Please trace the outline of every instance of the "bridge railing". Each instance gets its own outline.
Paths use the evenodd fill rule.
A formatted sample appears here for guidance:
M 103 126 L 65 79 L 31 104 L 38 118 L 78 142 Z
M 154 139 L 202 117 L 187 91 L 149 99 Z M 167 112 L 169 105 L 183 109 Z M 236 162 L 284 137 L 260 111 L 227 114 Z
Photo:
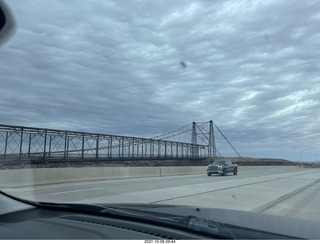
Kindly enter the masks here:
M 127 159 L 168 159 L 173 158 L 177 159 L 184 158 L 204 158 L 208 157 L 208 145 L 201 145 L 182 142 L 123 136 L 81 132 L 49 129 L 4 125 L 0 125 L 0 161 L 35 160 L 39 161 L 62 160 L 104 160 Z

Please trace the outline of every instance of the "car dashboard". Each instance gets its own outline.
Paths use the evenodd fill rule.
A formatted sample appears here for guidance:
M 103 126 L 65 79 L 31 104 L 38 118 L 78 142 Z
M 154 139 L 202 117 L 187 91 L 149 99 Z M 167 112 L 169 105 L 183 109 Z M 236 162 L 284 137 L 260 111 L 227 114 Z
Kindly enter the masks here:
M 1 192 L 0 197 L 0 239 L 5 240 L 52 240 L 56 239 L 65 240 L 109 240 L 167 240 L 166 243 L 171 243 L 175 240 L 197 240 L 220 239 L 304 239 L 304 237 L 297 236 L 266 231 L 266 228 L 249 228 L 245 222 L 241 221 L 242 225 L 226 224 L 222 224 L 231 216 L 236 219 L 241 219 L 245 218 L 250 225 L 257 223 L 261 223 L 264 225 L 269 222 L 267 217 L 258 215 L 227 210 L 213 210 L 219 222 L 202 217 L 207 215 L 206 209 L 174 208 L 169 208 L 171 213 L 165 213 L 163 207 L 155 206 L 149 207 L 147 211 L 140 207 L 138 211 L 131 207 L 124 211 L 113 207 L 107 207 L 102 211 L 92 211 L 92 208 L 99 208 L 99 205 L 73 205 L 63 204 L 47 203 L 43 205 L 40 203 L 34 203 L 27 201 L 22 201 Z M 309 237 L 313 235 L 318 236 L 318 230 L 319 224 L 308 226 L 304 223 L 300 223 L 297 227 Z M 197 217 L 189 214 L 188 216 L 177 215 L 179 211 L 193 213 L 198 212 L 203 214 Z M 289 227 L 290 223 L 295 225 L 296 222 L 286 222 L 286 219 L 280 219 L 279 223 Z M 153 219 L 151 214 L 158 214 L 158 220 Z M 272 224 L 275 220 L 273 216 L 268 216 Z M 120 215 L 125 212 L 130 215 Z M 310 233 L 305 232 L 304 228 Z

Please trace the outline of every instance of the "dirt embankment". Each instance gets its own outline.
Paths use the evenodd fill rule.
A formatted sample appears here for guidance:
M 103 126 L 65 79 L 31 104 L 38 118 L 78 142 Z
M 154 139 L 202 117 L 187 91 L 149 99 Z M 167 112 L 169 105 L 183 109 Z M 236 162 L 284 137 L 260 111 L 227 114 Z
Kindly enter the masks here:
M 301 163 L 286 160 L 282 159 L 263 158 L 257 158 L 243 157 L 241 158 L 224 158 L 230 160 L 234 163 L 245 166 L 260 166 L 258 165 L 265 166 L 287 166 L 298 165 Z

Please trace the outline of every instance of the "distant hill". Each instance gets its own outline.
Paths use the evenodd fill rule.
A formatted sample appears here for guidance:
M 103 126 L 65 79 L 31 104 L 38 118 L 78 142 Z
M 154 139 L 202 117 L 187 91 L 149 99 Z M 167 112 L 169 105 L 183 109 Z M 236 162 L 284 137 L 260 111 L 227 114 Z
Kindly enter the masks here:
M 284 159 L 265 158 L 257 158 L 244 157 L 240 158 L 224 158 L 230 160 L 234 163 L 245 166 L 252 165 L 262 165 L 266 166 L 271 165 L 269 166 L 276 165 L 283 165 L 281 166 L 290 165 L 300 165 L 300 163 L 286 160 Z
M 80 167 L 100 166 L 109 167 L 141 167 L 164 166 L 162 167 L 171 166 L 206 166 L 214 161 L 214 159 L 199 160 L 195 159 L 185 159 L 183 160 L 152 160 L 130 161 L 125 161 L 91 162 L 84 162 L 80 164 L 78 162 L 77 166 Z M 280 165 L 284 166 L 289 165 L 287 166 L 294 165 L 299 165 L 299 163 L 286 160 L 282 159 L 258 158 L 242 157 L 243 158 L 226 157 L 225 159 L 231 160 L 232 162 L 237 164 L 240 166 L 258 166 L 256 165 L 266 166 L 270 165 L 271 166 Z M 71 166 L 69 163 L 69 167 Z

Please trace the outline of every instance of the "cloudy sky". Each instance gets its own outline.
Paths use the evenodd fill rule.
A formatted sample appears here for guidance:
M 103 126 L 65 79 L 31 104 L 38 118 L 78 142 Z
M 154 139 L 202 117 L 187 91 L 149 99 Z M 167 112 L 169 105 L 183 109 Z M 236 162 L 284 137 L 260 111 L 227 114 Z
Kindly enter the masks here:
M 260 0 L 205 1 L 91 0 L 84 1 L 78 0 L 9 0 L 9 4 L 16 17 L 18 28 L 12 39 L 0 49 L 0 124 L 5 124 L 145 137 L 150 137 L 179 128 L 194 121 L 213 121 L 225 134 L 242 156 L 281 158 L 300 161 L 302 151 L 303 161 L 320 159 L 320 1 Z

